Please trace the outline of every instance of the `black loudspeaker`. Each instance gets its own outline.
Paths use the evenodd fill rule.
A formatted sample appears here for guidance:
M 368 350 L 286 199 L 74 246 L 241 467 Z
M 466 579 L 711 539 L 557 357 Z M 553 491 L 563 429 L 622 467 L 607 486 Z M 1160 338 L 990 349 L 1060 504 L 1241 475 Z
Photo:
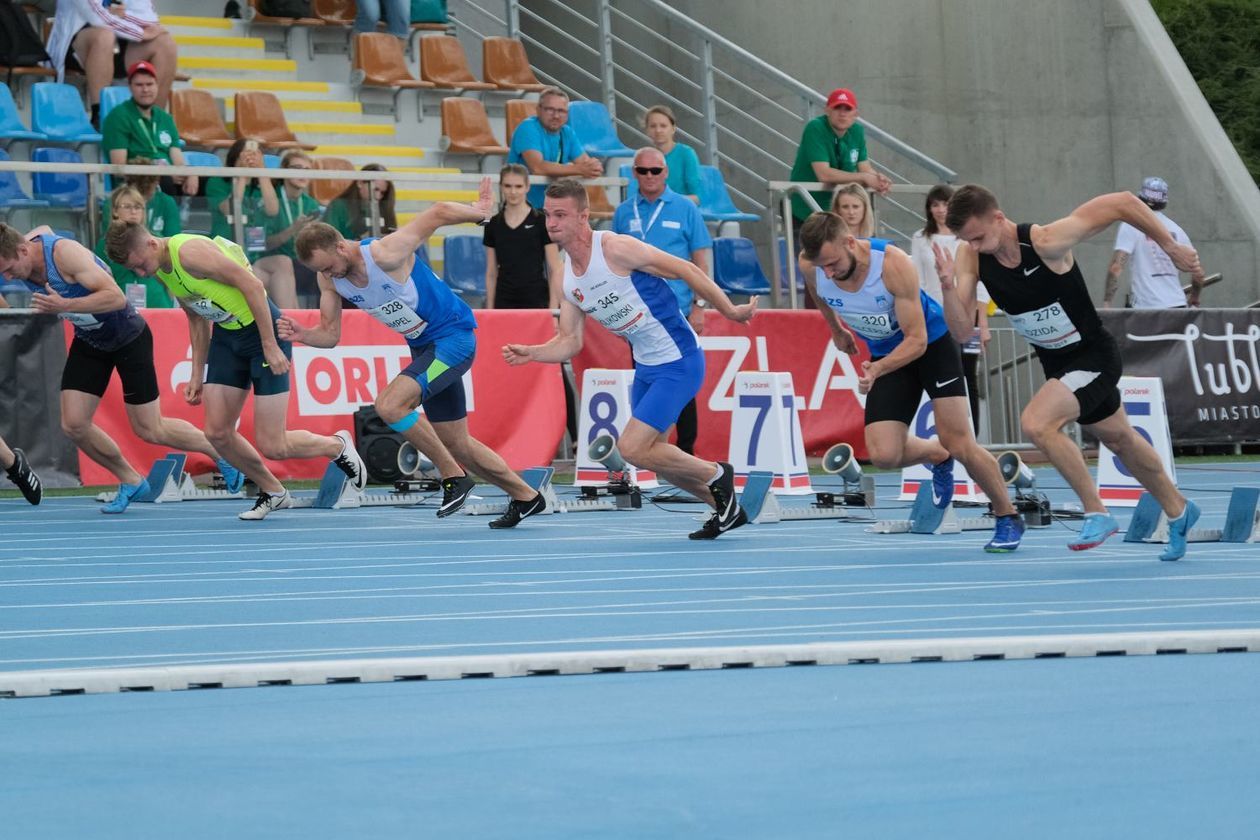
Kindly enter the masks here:
M 398 467 L 398 452 L 405 438 L 380 419 L 373 405 L 363 405 L 354 414 L 355 445 L 365 463 L 370 482 L 390 485 L 404 477 Z

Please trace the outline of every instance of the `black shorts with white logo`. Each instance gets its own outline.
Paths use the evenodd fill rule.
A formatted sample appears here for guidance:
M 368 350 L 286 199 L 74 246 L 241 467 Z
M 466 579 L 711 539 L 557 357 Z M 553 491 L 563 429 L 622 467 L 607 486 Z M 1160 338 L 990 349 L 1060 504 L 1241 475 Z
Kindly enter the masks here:
M 882 421 L 897 421 L 909 426 L 914 418 L 924 391 L 933 399 L 945 397 L 966 397 L 965 383 L 959 347 L 950 334 L 946 333 L 928 344 L 922 356 L 897 370 L 877 378 L 867 396 L 864 415 L 866 425 Z
M 61 380 L 61 391 L 72 390 L 103 397 L 113 372 L 117 368 L 122 385 L 124 402 L 133 405 L 144 405 L 160 397 L 153 355 L 153 336 L 147 324 L 143 331 L 132 341 L 112 351 L 99 350 L 76 336 L 69 349 Z
M 1079 405 L 1078 422 L 1085 425 L 1103 421 L 1118 411 L 1121 405 L 1118 381 L 1123 371 L 1123 364 L 1117 343 L 1108 332 L 1090 339 L 1090 347 L 1064 357 L 1042 359 L 1047 380 L 1057 379 L 1074 393 Z

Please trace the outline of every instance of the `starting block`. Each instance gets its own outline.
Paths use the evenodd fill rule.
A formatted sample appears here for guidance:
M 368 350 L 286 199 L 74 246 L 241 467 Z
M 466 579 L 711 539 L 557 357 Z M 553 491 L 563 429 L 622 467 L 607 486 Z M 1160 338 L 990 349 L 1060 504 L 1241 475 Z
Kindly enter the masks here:
M 990 515 L 971 518 L 959 518 L 952 504 L 943 509 L 935 507 L 932 500 L 932 488 L 930 482 L 921 482 L 911 509 L 911 518 L 904 520 L 879 520 L 866 530 L 871 533 L 888 534 L 912 533 L 917 534 L 955 534 L 964 531 L 993 530 L 996 520 Z
M 755 524 L 764 524 L 781 522 L 820 519 L 841 520 L 855 517 L 848 508 L 853 507 L 865 510 L 868 503 L 864 497 L 861 503 L 850 504 L 845 493 L 838 495 L 830 492 L 819 492 L 815 494 L 815 502 L 807 506 L 782 506 L 773 490 L 776 482 L 776 475 L 769 471 L 753 471 L 748 474 L 739 501 L 750 521 Z
M 187 458 L 186 453 L 169 453 L 154 462 L 146 478 L 150 487 L 149 492 L 132 500 L 136 502 L 157 503 L 219 499 L 246 499 L 244 491 L 232 493 L 221 487 L 199 487 L 185 470 Z M 117 496 L 116 490 L 97 494 L 96 501 L 110 502 Z
M 1223 528 L 1191 528 L 1187 534 L 1187 542 L 1260 543 L 1260 488 L 1233 487 Z M 1124 537 L 1124 542 L 1168 543 L 1168 517 L 1153 496 L 1148 493 L 1141 493 Z
M 294 497 L 292 508 L 347 509 L 376 506 L 404 506 L 418 504 L 432 499 L 432 492 L 411 492 L 411 486 L 421 482 L 398 482 L 402 489 L 384 493 L 360 491 L 353 487 L 348 476 L 335 463 L 330 463 L 326 469 L 314 499 Z
M 523 471 L 521 475 L 526 484 L 542 494 L 547 506 L 544 513 L 565 512 L 560 505 L 552 483 L 554 468 L 549 466 L 529 468 Z M 507 508 L 507 502 L 489 502 L 491 503 L 466 504 L 457 512 L 467 515 L 503 515 Z

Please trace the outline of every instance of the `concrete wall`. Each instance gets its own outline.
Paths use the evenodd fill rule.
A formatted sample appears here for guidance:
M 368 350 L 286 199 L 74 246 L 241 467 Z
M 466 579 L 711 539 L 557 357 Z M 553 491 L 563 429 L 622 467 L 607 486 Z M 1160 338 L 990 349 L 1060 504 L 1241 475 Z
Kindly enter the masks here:
M 1050 221 L 1095 194 L 1120 189 L 1135 190 L 1144 175 L 1160 175 L 1171 184 L 1169 215 L 1179 221 L 1199 246 L 1207 272 L 1222 271 L 1227 281 L 1204 294 L 1207 305 L 1244 305 L 1260 298 L 1256 267 L 1260 237 L 1260 195 L 1145 0 L 1056 0 L 1050 4 L 1002 0 L 848 0 L 841 4 L 791 0 L 769 3 L 746 0 L 674 0 L 677 9 L 823 92 L 842 85 L 856 90 L 864 117 L 959 171 L 960 182 L 981 182 L 997 192 L 1008 215 L 1019 220 Z M 1110 230 L 1079 249 L 1078 258 L 1098 299 L 1114 235 Z

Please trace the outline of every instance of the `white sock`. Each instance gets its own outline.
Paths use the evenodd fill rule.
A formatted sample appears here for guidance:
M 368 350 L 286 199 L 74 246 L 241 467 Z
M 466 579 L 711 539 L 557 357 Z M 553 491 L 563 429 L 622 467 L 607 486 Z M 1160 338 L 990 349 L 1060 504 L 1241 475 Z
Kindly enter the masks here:
M 715 473 L 711 479 L 709 483 L 711 484 L 721 479 L 724 473 L 723 465 L 718 464 L 717 469 Z

